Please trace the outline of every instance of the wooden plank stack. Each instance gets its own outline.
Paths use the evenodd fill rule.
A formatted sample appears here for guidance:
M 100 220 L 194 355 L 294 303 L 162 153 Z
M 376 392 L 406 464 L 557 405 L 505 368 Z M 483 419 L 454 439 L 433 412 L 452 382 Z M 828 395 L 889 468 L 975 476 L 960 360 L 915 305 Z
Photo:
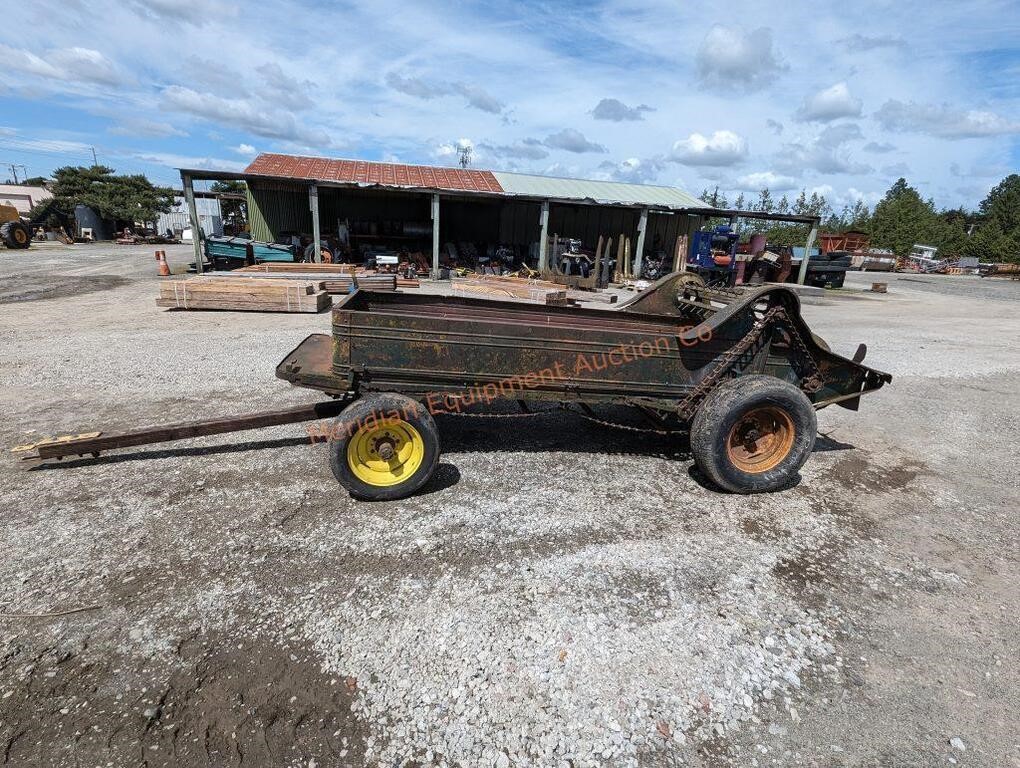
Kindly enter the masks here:
M 320 312 L 332 306 L 332 299 L 319 282 L 312 280 L 255 280 L 240 278 L 211 276 L 161 282 L 157 306 L 190 310 L 221 310 L 300 313 L 313 313 Z
M 269 280 L 294 280 L 306 282 L 310 280 L 322 285 L 323 290 L 330 294 L 345 294 L 350 292 L 352 281 L 351 275 L 338 272 L 319 272 L 311 273 L 275 271 L 269 272 L 246 272 L 238 270 L 228 272 L 218 271 L 210 274 L 217 277 L 229 277 L 236 280 L 249 279 L 262 281 Z M 382 273 L 359 273 L 353 277 L 360 289 L 376 291 L 394 291 L 398 284 L 397 275 Z M 416 287 L 418 281 L 414 281 Z
M 327 263 L 299 262 L 295 263 L 283 262 L 266 262 L 240 268 L 233 271 L 237 273 L 291 273 L 314 274 L 325 273 L 329 274 L 338 273 L 348 274 L 352 268 L 357 272 L 367 272 L 361 265 L 339 263 L 335 264 Z
M 482 296 L 496 300 L 514 299 L 555 306 L 564 306 L 568 304 L 566 287 L 545 281 L 489 275 L 458 279 L 453 282 L 453 293 L 464 293 Z
M 313 276 L 324 281 L 328 292 L 333 293 L 349 293 L 351 271 L 353 270 L 360 287 L 376 291 L 398 288 L 419 288 L 421 283 L 416 279 L 410 279 L 396 274 L 367 269 L 360 265 L 341 263 L 337 264 L 319 263 L 263 263 L 234 270 L 234 274 L 271 274 L 275 276 L 286 277 L 300 276 L 305 277 Z

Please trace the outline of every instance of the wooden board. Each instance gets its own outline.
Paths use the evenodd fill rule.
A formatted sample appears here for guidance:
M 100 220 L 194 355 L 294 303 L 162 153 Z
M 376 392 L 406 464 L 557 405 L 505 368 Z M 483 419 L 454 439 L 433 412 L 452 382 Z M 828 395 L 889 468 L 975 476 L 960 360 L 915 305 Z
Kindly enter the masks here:
M 160 283 L 160 295 L 156 302 L 157 306 L 189 310 L 208 309 L 279 312 L 318 312 L 330 307 L 332 302 L 321 281 L 267 280 L 257 280 L 229 277 L 200 277 L 184 280 L 173 280 Z
M 295 263 L 277 263 L 267 262 L 260 264 L 246 266 L 234 271 L 245 273 L 257 273 L 262 272 L 271 273 L 276 272 L 301 273 L 305 274 L 322 272 L 329 273 L 341 273 L 349 274 L 351 267 L 358 272 L 368 271 L 361 265 L 338 263 L 310 263 L 301 262 Z
M 541 281 L 532 281 L 524 279 L 492 276 L 479 276 L 477 277 L 454 280 L 452 285 L 454 293 L 461 292 L 480 295 L 494 299 L 519 299 L 547 305 L 565 305 L 567 301 L 566 291 L 563 287 Z
M 615 304 L 618 300 L 618 294 L 597 291 L 567 290 L 567 300 L 585 302 L 595 302 L 609 304 Z
M 352 279 L 350 275 L 337 272 L 328 273 L 248 272 L 237 274 L 238 270 L 227 272 L 214 272 L 213 275 L 219 277 L 231 277 L 235 280 L 246 280 L 257 281 L 263 284 L 267 281 L 312 281 L 330 294 L 350 293 Z M 418 287 L 418 281 L 401 280 L 394 274 L 385 274 L 362 273 L 354 276 L 358 286 L 366 290 L 381 291 L 395 290 L 399 283 L 403 287 Z

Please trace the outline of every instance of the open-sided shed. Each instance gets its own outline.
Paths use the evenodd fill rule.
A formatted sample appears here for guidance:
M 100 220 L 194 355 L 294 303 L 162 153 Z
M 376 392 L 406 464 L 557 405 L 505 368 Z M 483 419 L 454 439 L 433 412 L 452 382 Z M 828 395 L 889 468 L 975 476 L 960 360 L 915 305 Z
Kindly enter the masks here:
M 443 242 L 464 240 L 525 247 L 538 243 L 538 268 L 545 272 L 549 265 L 548 242 L 550 234 L 579 239 L 591 248 L 601 235 L 624 236 L 633 241 L 633 274 L 640 275 L 647 243 L 674 254 L 679 238 L 697 231 L 708 217 L 734 217 L 774 218 L 816 225 L 818 220 L 809 217 L 779 216 L 717 209 L 679 188 L 608 181 L 561 178 L 468 168 L 450 168 L 262 153 L 241 173 L 181 169 L 186 198 L 193 201 L 193 180 L 241 179 L 248 184 L 250 226 L 255 239 L 272 241 L 289 232 L 310 232 L 317 252 L 324 232 L 333 230 L 339 219 L 368 219 L 422 223 L 411 237 L 429 237 L 433 272 L 438 273 Z M 362 238 L 383 237 L 370 231 L 358 234 Z

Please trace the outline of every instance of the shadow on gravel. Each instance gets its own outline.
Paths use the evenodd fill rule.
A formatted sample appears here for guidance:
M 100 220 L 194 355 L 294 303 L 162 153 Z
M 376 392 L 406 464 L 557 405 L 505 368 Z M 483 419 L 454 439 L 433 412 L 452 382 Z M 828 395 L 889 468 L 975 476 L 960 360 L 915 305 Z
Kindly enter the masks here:
M 456 466 L 447 462 L 440 462 L 437 467 L 433 475 L 425 485 L 413 495 L 418 496 L 427 495 L 445 490 L 458 484 L 461 478 L 461 474 Z
M 856 450 L 856 446 L 852 444 L 840 441 L 823 434 L 819 434 L 816 439 L 813 452 L 818 453 L 852 450 Z
M 625 424 L 624 429 L 605 426 L 586 420 L 577 413 L 560 409 L 551 409 L 531 415 L 458 416 L 450 415 L 436 415 L 436 422 L 440 432 L 443 451 L 453 453 L 522 452 L 565 452 L 591 454 L 655 456 L 680 460 L 690 459 L 688 438 L 685 433 L 664 435 L 650 431 L 652 424 L 634 419 L 632 409 L 622 409 L 618 412 L 607 409 L 598 413 L 598 418 Z
M 688 469 L 688 475 L 699 485 L 706 490 L 716 493 L 734 495 L 729 491 L 718 486 L 698 469 L 696 464 L 692 464 Z M 798 486 L 803 478 L 799 472 L 792 479 L 782 486 L 772 491 L 764 492 L 765 494 L 776 493 L 781 493 L 792 489 Z
M 83 277 L 77 276 L 42 276 L 29 274 L 0 278 L 0 304 L 69 297 L 111 289 L 130 283 L 128 279 L 114 275 L 100 275 Z

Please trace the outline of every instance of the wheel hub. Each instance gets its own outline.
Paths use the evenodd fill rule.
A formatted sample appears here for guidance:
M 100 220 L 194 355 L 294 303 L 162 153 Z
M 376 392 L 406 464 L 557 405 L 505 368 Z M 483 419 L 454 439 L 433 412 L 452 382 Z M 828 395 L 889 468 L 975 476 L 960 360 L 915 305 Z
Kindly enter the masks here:
M 792 420 L 784 410 L 773 406 L 764 406 L 747 411 L 732 427 L 727 440 L 726 448 L 729 459 L 739 470 L 750 473 L 760 473 L 770 470 L 782 462 L 789 454 L 793 447 L 795 432 Z
M 368 484 L 380 487 L 392 486 L 402 482 L 413 475 L 423 463 L 425 454 L 424 440 L 419 432 L 409 423 L 401 421 L 395 424 L 360 429 L 351 438 L 347 448 L 347 459 L 350 470 L 359 479 Z

